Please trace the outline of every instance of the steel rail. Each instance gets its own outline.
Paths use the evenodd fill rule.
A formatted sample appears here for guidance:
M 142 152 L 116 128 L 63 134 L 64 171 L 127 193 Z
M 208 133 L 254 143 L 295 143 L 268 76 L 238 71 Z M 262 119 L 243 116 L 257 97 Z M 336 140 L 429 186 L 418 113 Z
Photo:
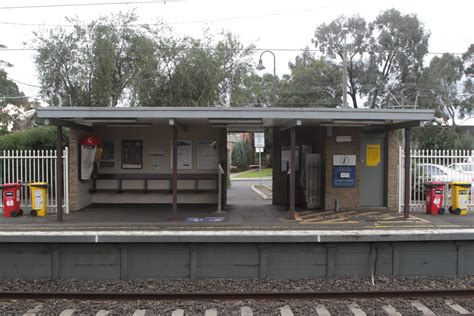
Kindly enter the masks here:
M 286 300 L 305 299 L 339 299 L 362 298 L 397 298 L 420 297 L 474 297 L 474 288 L 466 289 L 428 289 L 406 290 L 349 291 L 316 291 L 294 292 L 290 291 L 280 292 L 231 292 L 227 293 L 223 292 L 155 292 L 147 292 L 143 293 L 133 292 L 52 292 L 0 291 L 0 299 L 13 299 L 17 300 L 36 299 L 65 299 L 88 300 L 153 300 L 157 301 L 170 300 L 240 300 L 244 299 L 265 300 L 271 300 L 282 299 Z

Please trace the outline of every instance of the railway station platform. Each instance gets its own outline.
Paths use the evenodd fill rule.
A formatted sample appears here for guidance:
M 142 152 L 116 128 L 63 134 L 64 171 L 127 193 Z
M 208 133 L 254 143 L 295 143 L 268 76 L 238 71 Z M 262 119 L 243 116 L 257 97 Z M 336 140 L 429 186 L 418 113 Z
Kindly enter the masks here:
M 315 211 L 301 210 L 297 212 L 297 220 L 289 220 L 286 207 L 270 205 L 229 205 L 224 212 L 216 212 L 215 205 L 206 206 L 184 205 L 180 206 L 177 221 L 171 218 L 171 207 L 164 205 L 106 205 L 91 205 L 81 211 L 64 214 L 63 222 L 57 222 L 54 214 L 44 217 L 36 217 L 0 218 L 0 242 L 52 241 L 91 242 L 103 241 L 114 242 L 250 242 L 327 242 L 447 240 L 474 240 L 474 212 L 462 217 L 450 214 L 435 216 L 419 213 L 411 213 L 409 218 L 405 219 L 402 213 L 390 212 L 383 209 L 372 209 L 352 211 Z

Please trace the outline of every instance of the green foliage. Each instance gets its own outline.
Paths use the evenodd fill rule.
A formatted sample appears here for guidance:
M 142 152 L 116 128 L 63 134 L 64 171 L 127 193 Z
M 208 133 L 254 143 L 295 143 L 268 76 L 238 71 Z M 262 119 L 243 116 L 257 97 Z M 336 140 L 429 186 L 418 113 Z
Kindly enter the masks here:
M 284 76 L 280 82 L 278 92 L 279 96 L 278 101 L 278 106 L 303 107 L 313 107 L 317 106 L 328 107 L 335 107 L 341 103 L 341 91 L 340 84 L 341 72 L 339 67 L 322 57 L 317 59 L 306 49 L 301 55 L 297 56 L 294 63 L 290 61 L 289 66 L 291 73 L 289 76 Z
M 457 116 L 457 110 L 461 103 L 461 98 L 458 89 L 458 83 L 461 79 L 463 75 L 463 62 L 460 58 L 448 53 L 444 53 L 441 57 L 436 56 L 432 58 L 429 67 L 424 70 L 419 82 L 418 89 L 424 96 L 420 100 L 420 106 L 427 108 L 434 108 L 438 117 L 442 117 L 446 123 L 451 120 L 452 125 L 456 125 L 455 120 Z
M 343 60 L 344 50 L 348 50 L 348 61 L 347 65 L 348 77 L 348 95 L 351 97 L 354 109 L 358 107 L 357 98 L 367 98 L 367 106 L 374 108 L 388 106 L 392 95 L 410 94 L 406 97 L 413 97 L 413 92 L 408 89 L 419 77 L 422 69 L 423 59 L 427 55 L 429 34 L 415 15 L 404 15 L 394 9 L 383 11 L 373 22 L 369 23 L 357 15 L 350 17 L 341 16 L 328 24 L 322 24 L 317 27 L 313 41 L 315 47 L 325 53 L 329 58 Z
M 463 95 L 464 98 L 461 100 L 459 109 L 461 117 L 473 115 L 474 113 L 474 84 L 473 80 L 474 76 L 474 44 L 471 44 L 467 51 L 463 54 L 462 58 L 464 65 L 464 72 L 465 78 L 464 82 Z
M 253 46 L 244 46 L 237 37 L 228 32 L 223 32 L 217 39 L 205 32 L 203 39 L 179 37 L 164 25 L 153 26 L 137 23 L 138 17 L 134 12 L 99 18 L 85 27 L 77 19 L 70 20 L 75 26 L 71 29 L 55 28 L 46 33 L 36 34 L 36 45 L 40 48 L 35 60 L 44 94 L 60 94 L 65 105 L 92 106 L 116 106 L 121 102 L 133 106 L 232 106 L 232 94 L 238 90 L 251 71 L 252 65 L 251 59 Z
M 17 132 L 5 134 L 0 136 L 0 150 L 52 150 L 56 149 L 56 128 L 52 127 L 37 127 L 39 128 L 29 129 Z M 68 138 L 67 133 L 64 133 L 63 143 L 67 145 L 67 140 Z
M 232 153 L 232 164 L 236 166 L 237 166 L 238 170 L 247 170 L 253 158 L 253 149 L 251 145 L 250 145 L 248 141 L 244 140 L 244 141 L 237 142 L 234 147 Z
M 455 126 L 442 126 L 430 124 L 420 128 L 414 129 L 413 138 L 415 143 L 415 147 L 419 149 L 440 150 L 449 149 L 470 150 L 474 150 L 474 137 L 468 132 L 461 132 L 460 128 Z

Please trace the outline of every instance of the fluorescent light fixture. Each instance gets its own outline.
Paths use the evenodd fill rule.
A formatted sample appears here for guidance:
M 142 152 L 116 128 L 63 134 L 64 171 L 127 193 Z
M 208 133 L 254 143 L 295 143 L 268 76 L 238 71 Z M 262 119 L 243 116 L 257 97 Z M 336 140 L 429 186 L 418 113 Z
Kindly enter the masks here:
M 213 125 L 216 124 L 235 124 L 239 125 L 246 124 L 254 124 L 256 125 L 263 124 L 263 120 L 261 119 L 208 119 L 209 124 Z
M 137 119 L 135 118 L 84 118 L 83 120 L 84 122 L 95 123 L 112 123 L 110 122 L 119 123 L 132 123 L 137 122 Z
M 150 123 L 109 123 L 108 122 L 107 127 L 149 127 L 153 125 Z

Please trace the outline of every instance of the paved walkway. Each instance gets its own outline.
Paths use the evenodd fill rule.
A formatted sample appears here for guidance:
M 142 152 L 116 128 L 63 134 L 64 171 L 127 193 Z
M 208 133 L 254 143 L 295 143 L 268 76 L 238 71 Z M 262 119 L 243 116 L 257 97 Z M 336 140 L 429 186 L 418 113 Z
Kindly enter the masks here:
M 236 181 L 231 180 L 231 186 L 228 190 L 227 201 L 228 205 L 271 205 L 273 200 L 264 200 L 251 189 L 251 185 L 257 185 L 261 182 L 257 179 L 256 180 L 244 181 L 240 180 Z M 271 187 L 272 185 L 272 180 L 262 180 L 262 184 Z

